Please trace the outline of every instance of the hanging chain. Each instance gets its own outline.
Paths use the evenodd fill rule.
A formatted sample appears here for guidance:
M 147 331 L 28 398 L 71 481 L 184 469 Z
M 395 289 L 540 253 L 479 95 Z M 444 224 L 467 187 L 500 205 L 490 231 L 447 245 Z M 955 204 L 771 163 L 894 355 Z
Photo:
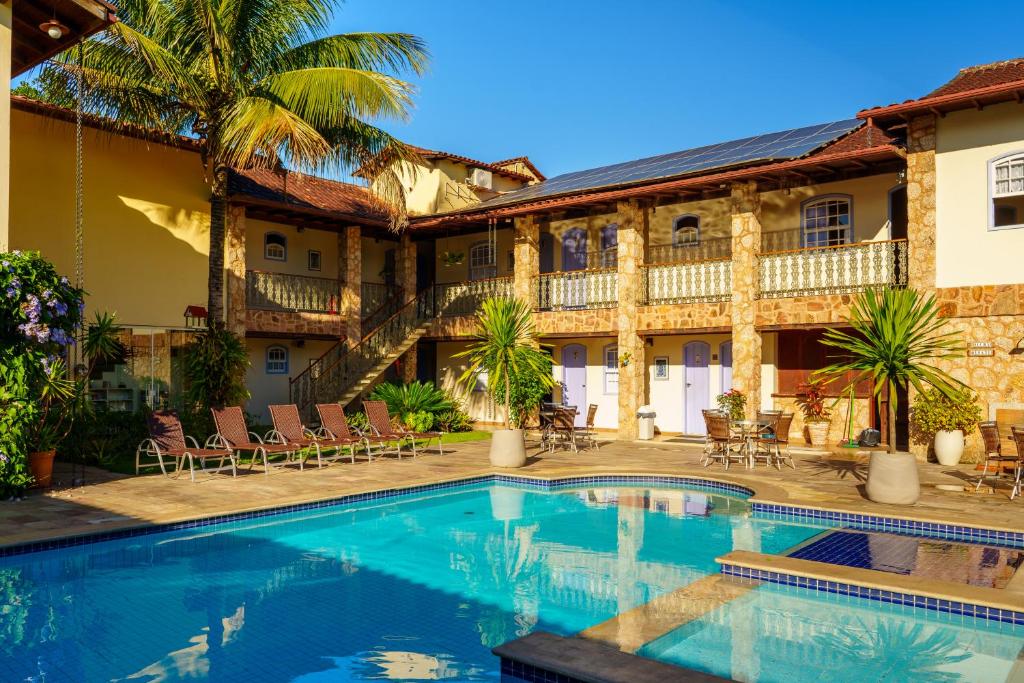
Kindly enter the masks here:
M 83 187 L 84 183 L 83 164 L 83 102 L 85 94 L 84 59 L 83 41 L 79 41 L 77 48 L 76 95 L 75 140 L 76 157 L 75 182 L 75 286 L 84 290 L 84 197 Z M 74 359 L 76 363 L 82 361 L 82 345 L 85 335 L 84 320 L 79 332 L 79 341 L 74 352 Z

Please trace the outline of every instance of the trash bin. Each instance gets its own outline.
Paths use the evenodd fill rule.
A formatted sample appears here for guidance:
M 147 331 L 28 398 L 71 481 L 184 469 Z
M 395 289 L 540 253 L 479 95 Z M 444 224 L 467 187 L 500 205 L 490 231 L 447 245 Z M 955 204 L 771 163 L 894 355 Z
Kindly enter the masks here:
M 642 440 L 649 440 L 654 438 L 654 433 L 655 425 L 654 421 L 656 414 L 651 405 L 640 406 L 637 415 L 639 426 L 639 433 L 638 438 Z

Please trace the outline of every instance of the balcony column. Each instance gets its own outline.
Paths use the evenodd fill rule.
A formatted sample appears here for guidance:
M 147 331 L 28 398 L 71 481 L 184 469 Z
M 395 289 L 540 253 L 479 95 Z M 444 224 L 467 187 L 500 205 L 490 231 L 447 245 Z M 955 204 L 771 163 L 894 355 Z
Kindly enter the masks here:
M 539 222 L 536 216 L 530 215 L 514 218 L 513 294 L 515 298 L 525 301 L 532 307 L 536 304 L 536 278 L 539 274 Z
M 403 303 L 410 303 L 417 297 L 416 245 L 412 240 L 410 233 L 406 230 L 401 236 L 396 257 L 396 277 L 397 285 L 402 288 Z M 415 380 L 417 373 L 417 344 L 414 343 L 401 357 L 401 380 L 407 383 Z
M 934 292 L 936 284 L 935 250 L 936 238 L 935 150 L 936 140 L 936 117 L 930 114 L 911 119 L 908 130 L 906 163 L 907 167 L 908 231 L 908 285 L 926 295 Z
M 227 213 L 225 243 L 226 297 L 226 328 L 237 335 L 244 336 L 246 331 L 246 219 L 244 206 L 229 205 Z
M 635 413 L 646 401 L 644 342 L 637 332 L 638 307 L 643 303 L 643 270 L 648 232 L 648 211 L 636 200 L 618 202 L 617 293 L 619 305 L 617 318 L 619 371 L 618 406 L 618 438 L 625 440 L 635 440 L 638 436 L 638 420 Z
M 356 345 L 362 337 L 361 320 L 361 287 L 362 273 L 361 230 L 360 226 L 347 226 L 340 229 L 337 237 L 339 296 L 337 308 L 342 324 L 341 330 L 350 348 Z
M 2 0 L 0 4 L 0 122 L 3 122 L 3 129 L 0 133 L 0 252 L 10 251 L 9 212 L 10 148 L 10 124 L 11 118 L 10 105 L 11 57 L 13 30 L 13 3 Z
M 732 286 L 733 388 L 742 392 L 747 396 L 747 418 L 754 418 L 761 404 L 761 380 L 762 338 L 755 326 L 758 289 L 758 253 L 761 240 L 760 199 L 756 182 L 736 183 L 731 188 Z

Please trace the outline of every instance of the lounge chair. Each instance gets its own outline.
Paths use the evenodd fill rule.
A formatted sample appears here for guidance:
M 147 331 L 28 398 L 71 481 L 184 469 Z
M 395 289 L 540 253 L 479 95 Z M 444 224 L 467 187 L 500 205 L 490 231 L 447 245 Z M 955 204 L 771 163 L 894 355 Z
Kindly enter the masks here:
M 410 440 L 415 456 L 415 440 L 419 439 L 425 440 L 424 449 L 428 446 L 431 440 L 437 440 L 439 451 L 439 455 L 443 455 L 442 439 L 445 432 L 437 431 L 418 432 L 408 430 L 398 421 L 392 420 L 385 401 L 369 401 L 364 403 L 364 408 L 367 403 L 371 403 L 375 404 L 375 410 L 380 411 L 381 415 L 380 420 L 386 415 L 387 423 L 391 425 L 394 431 L 405 436 Z
M 309 454 L 316 452 L 318 467 L 323 467 L 324 461 L 336 461 L 344 457 L 342 447 L 349 446 L 351 461 L 355 462 L 355 445 L 360 441 L 352 439 L 336 439 L 323 434 L 318 435 L 305 427 L 302 423 L 297 406 L 293 404 L 269 405 L 269 410 L 273 421 L 274 429 L 265 436 L 265 442 L 280 444 L 296 444 L 304 448 Z M 333 450 L 333 454 L 325 455 L 324 450 Z
M 383 450 L 387 440 L 372 435 L 368 435 L 352 429 L 348 423 L 342 406 L 337 403 L 315 404 L 321 420 L 320 434 L 327 438 L 339 441 L 351 441 L 353 446 L 359 443 L 364 443 L 368 459 L 372 461 L 373 454 L 372 445 L 376 444 Z
M 394 451 L 400 459 L 402 455 L 401 445 L 403 441 L 408 441 L 415 458 L 417 454 L 415 444 L 415 440 L 411 438 L 408 432 L 398 430 L 392 425 L 386 404 L 382 401 L 368 400 L 363 402 L 363 407 L 372 433 L 382 441 L 382 455 L 390 451 L 383 444 L 394 443 Z
M 183 463 L 188 462 L 191 480 L 195 482 L 195 471 L 194 464 L 198 459 L 202 471 L 209 473 L 231 470 L 233 476 L 237 476 L 237 457 L 230 449 L 216 448 L 201 448 L 193 437 L 184 434 L 178 415 L 173 411 L 153 411 L 147 418 L 147 425 L 150 436 L 139 445 L 136 452 L 136 475 L 144 468 L 159 466 L 164 476 L 171 476 L 168 472 L 164 459 L 168 458 L 174 462 L 174 478 L 179 477 Z M 142 457 L 156 457 L 157 463 L 142 463 Z M 217 467 L 206 467 L 207 460 L 219 460 Z
M 303 448 L 296 444 L 266 444 L 259 435 L 249 431 L 246 425 L 242 408 L 237 407 L 215 408 L 211 409 L 217 432 L 208 439 L 206 444 L 206 448 L 225 448 L 234 452 L 249 451 L 252 456 L 250 470 L 258 457 L 261 458 L 265 469 L 265 474 L 269 475 L 271 465 L 269 459 L 270 455 L 284 454 L 287 459 L 276 465 L 283 466 L 292 461 Z M 300 459 L 300 469 L 302 464 Z

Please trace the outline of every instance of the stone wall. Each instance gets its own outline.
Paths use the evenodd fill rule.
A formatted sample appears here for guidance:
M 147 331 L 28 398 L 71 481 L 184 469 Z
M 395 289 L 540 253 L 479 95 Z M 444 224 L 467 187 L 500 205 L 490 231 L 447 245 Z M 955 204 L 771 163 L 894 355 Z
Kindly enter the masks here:
M 336 314 L 248 309 L 246 313 L 246 322 L 245 327 L 247 331 L 268 334 L 328 336 L 336 338 L 343 338 L 343 318 Z
M 773 404 L 775 409 L 793 413 L 794 419 L 790 428 L 790 440 L 791 446 L 806 446 L 810 443 L 805 431 L 803 415 L 797 398 L 793 397 L 773 396 Z M 833 408 L 832 418 L 829 431 L 828 443 L 834 445 L 842 439 L 845 433 L 849 412 L 849 398 L 843 398 L 833 407 L 832 402 L 836 400 L 831 397 L 826 405 Z M 854 398 L 854 426 L 853 433 L 856 438 L 862 430 L 867 428 L 871 425 L 870 398 Z
M 355 345 L 362 338 L 361 319 L 362 242 L 361 229 L 358 225 L 341 228 L 338 234 L 338 272 L 341 285 L 339 312 L 344 321 L 344 334 L 351 345 Z
M 1024 315 L 1024 284 L 1011 284 L 968 287 L 943 288 L 936 290 L 936 298 L 941 315 L 945 317 L 965 317 L 1019 315 Z
M 731 329 L 732 319 L 732 302 L 718 302 L 716 303 L 698 303 L 664 304 L 642 306 L 637 309 L 637 331 L 703 331 L 711 329 Z
M 822 325 L 843 322 L 849 314 L 851 304 L 856 294 L 832 294 L 828 295 L 764 299 L 759 299 L 756 304 L 755 324 L 759 328 L 793 325 Z
M 244 335 L 246 330 L 246 225 L 245 208 L 241 206 L 229 206 L 226 219 L 224 259 L 227 279 L 225 284 L 226 300 L 225 316 L 227 329 L 240 336 Z
M 760 198 L 755 182 L 734 185 L 731 191 L 732 213 L 732 256 L 733 260 L 732 277 L 733 292 L 732 307 L 733 359 L 733 388 L 751 397 L 760 397 L 761 377 L 762 343 L 760 332 L 755 327 L 756 321 L 758 286 L 757 254 L 761 243 Z M 750 400 L 747 405 L 748 418 L 756 413 L 758 401 Z
M 617 344 L 619 363 L 618 415 L 619 437 L 623 439 L 635 439 L 638 435 L 638 420 L 635 414 L 646 398 L 645 378 L 645 345 L 638 333 L 638 307 L 644 294 L 644 263 L 648 230 L 647 211 L 640 206 L 636 200 L 619 203 L 618 211 L 620 218 L 618 226 L 617 273 L 617 290 L 619 305 L 617 312 L 618 339 Z
M 513 295 L 518 299 L 528 302 L 531 306 L 535 305 L 536 293 L 536 283 L 535 279 L 539 273 L 539 225 L 535 216 L 515 217 L 513 257 L 514 262 L 513 279 Z
M 936 129 L 935 118 L 932 114 L 913 118 L 909 123 L 907 149 L 908 240 L 910 247 L 908 251 L 908 282 L 909 286 L 925 292 L 933 290 L 936 284 L 935 248 L 936 240 L 936 200 L 935 196 L 936 176 L 935 163 Z
M 542 336 L 593 336 L 613 334 L 618 331 L 618 309 L 607 308 L 603 309 L 587 309 L 556 311 L 542 311 L 533 313 L 538 333 Z

